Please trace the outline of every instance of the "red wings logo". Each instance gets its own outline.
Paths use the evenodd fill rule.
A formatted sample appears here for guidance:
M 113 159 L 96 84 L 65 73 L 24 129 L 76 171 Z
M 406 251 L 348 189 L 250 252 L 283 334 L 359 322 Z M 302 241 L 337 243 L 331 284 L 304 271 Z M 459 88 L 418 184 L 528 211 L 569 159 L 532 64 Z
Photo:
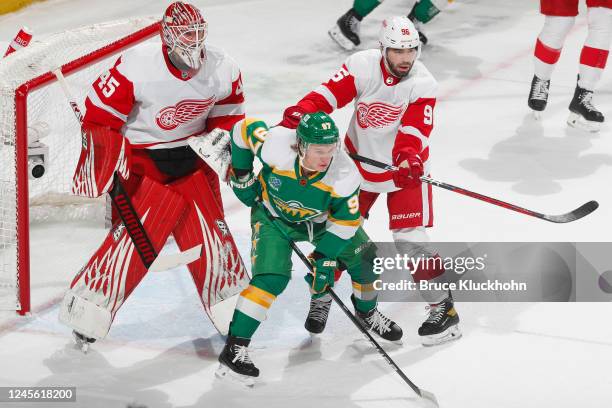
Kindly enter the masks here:
M 181 101 L 174 106 L 167 107 L 158 112 L 155 118 L 158 126 L 164 130 L 173 130 L 179 126 L 190 122 L 201 116 L 209 110 L 214 105 L 214 96 L 204 100 L 185 100 Z
M 383 128 L 398 120 L 401 115 L 404 108 L 404 105 L 395 106 L 379 102 L 375 102 L 368 104 L 361 102 L 357 106 L 357 120 L 360 127 L 364 129 L 369 127 L 376 128 Z

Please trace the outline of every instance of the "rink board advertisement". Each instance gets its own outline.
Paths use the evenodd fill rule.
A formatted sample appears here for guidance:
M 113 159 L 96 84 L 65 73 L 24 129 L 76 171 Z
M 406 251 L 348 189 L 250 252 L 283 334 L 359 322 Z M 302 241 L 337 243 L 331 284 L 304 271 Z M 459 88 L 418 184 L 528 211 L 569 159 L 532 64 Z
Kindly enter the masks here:
M 380 242 L 376 244 L 376 256 L 370 263 L 377 277 L 373 285 L 381 302 L 421 302 L 423 293 L 430 291 L 451 290 L 454 300 L 462 302 L 612 302 L 612 260 L 610 256 L 611 243 L 518 242 L 476 243 L 438 242 L 418 243 L 388 243 Z M 414 279 L 414 275 L 420 270 L 445 271 L 431 279 Z

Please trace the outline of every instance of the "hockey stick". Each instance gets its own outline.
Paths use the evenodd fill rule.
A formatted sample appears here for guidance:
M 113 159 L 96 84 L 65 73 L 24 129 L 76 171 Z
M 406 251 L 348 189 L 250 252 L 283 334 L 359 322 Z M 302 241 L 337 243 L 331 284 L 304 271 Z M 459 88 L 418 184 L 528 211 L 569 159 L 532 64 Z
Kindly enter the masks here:
M 374 346 L 378 352 L 385 360 L 422 400 L 426 407 L 438 407 L 437 399 L 434 394 L 419 387 L 412 382 L 405 374 L 402 370 L 384 350 L 380 345 L 362 325 L 330 287 L 327 291 L 335 302 L 352 322 L 370 342 Z M 310 271 L 314 273 L 313 266 L 297 245 L 282 228 L 278 226 L 275 220 L 260 200 L 257 204 L 266 216 L 268 221 L 281 233 L 290 245 L 293 250 L 303 262 Z
M 537 212 L 503 201 L 452 185 L 438 181 L 429 177 L 422 176 L 420 181 L 448 190 L 505 208 L 514 211 L 534 217 L 555 223 L 566 223 L 578 220 L 588 215 L 596 210 L 599 205 L 597 201 L 590 201 L 575 209 L 567 213 L 556 215 L 549 215 Z M 399 167 L 390 165 L 353 153 L 348 153 L 350 157 L 357 161 L 389 171 L 397 171 Z
M 201 245 L 197 246 L 168 258 L 158 259 L 158 255 L 131 202 L 130 198 L 126 192 L 119 176 L 115 173 L 113 188 L 109 191 L 109 195 L 143 263 L 148 270 L 153 266 L 153 271 L 162 271 L 195 261 L 199 257 L 201 250 Z M 73 97 L 66 80 L 60 67 L 52 72 L 56 77 L 79 124 L 82 124 L 83 116 L 78 105 Z

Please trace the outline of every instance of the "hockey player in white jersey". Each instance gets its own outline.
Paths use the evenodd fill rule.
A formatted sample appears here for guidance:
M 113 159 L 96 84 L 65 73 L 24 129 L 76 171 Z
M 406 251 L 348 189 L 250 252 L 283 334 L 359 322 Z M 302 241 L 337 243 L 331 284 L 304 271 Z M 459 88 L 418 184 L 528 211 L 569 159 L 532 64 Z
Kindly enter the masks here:
M 400 167 L 399 172 L 385 171 L 356 161 L 363 179 L 359 197 L 361 214 L 365 217 L 380 194 L 386 192 L 389 215 L 389 227 L 396 243 L 420 243 L 412 246 L 415 254 L 425 254 L 431 257 L 438 256 L 429 244 L 426 228 L 433 226 L 432 187 L 420 181 L 420 176 L 430 174 L 429 140 L 434 124 L 437 83 L 424 64 L 418 60 L 421 47 L 417 30 L 406 16 L 384 19 L 379 36 L 380 48 L 358 52 L 349 57 L 333 77 L 308 94 L 295 105 L 286 109 L 280 125 L 294 128 L 303 114 L 320 110 L 329 113 L 354 101 L 355 109 L 345 139 L 345 146 L 348 151 Z M 450 293 L 443 291 L 430 291 L 422 293 L 429 304 L 429 316 L 418 330 L 424 345 L 432 345 L 459 338 L 458 317 Z M 313 299 L 305 327 L 311 331 L 323 331 L 331 299 Z M 443 269 L 420 268 L 413 273 L 414 281 L 442 279 Z
M 248 283 L 248 277 L 231 234 L 225 225 L 217 175 L 186 144 L 190 136 L 210 132 L 217 128 L 228 130 L 244 116 L 242 87 L 239 67 L 223 50 L 204 44 L 208 25 L 196 6 L 175 1 L 167 9 L 161 21 L 161 42 L 147 42 L 125 52 L 112 67 L 95 81 L 85 101 L 86 111 L 82 123 L 83 146 L 73 181 L 73 193 L 95 198 L 106 193 L 114 194 L 121 185 L 136 212 L 133 222 L 116 221 L 100 248 L 74 278 L 61 306 L 60 320 L 72 328 L 78 342 L 86 349 L 88 343 L 105 337 L 117 312 L 139 283 L 171 233 L 182 252 L 201 245 L 206 249 L 199 258 L 188 266 L 205 310 L 221 332 L 228 328 L 219 327 L 211 311 L 215 304 L 236 294 Z M 139 221 L 150 241 L 136 239 L 128 233 Z

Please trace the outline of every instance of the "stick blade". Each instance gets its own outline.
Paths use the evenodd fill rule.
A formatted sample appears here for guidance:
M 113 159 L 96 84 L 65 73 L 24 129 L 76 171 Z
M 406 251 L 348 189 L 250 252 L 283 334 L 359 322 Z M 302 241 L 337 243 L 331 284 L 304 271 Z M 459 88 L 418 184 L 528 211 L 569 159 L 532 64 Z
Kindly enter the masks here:
M 421 389 L 420 388 L 421 403 L 420 405 L 424 408 L 439 408 L 439 405 L 437 399 L 434 394 L 428 391 Z
M 566 223 L 570 222 L 575 221 L 584 217 L 595 211 L 599 206 L 598 202 L 593 200 L 586 203 L 574 210 L 570 212 L 564 214 L 558 215 L 547 215 L 543 217 L 545 220 L 556 223 Z

